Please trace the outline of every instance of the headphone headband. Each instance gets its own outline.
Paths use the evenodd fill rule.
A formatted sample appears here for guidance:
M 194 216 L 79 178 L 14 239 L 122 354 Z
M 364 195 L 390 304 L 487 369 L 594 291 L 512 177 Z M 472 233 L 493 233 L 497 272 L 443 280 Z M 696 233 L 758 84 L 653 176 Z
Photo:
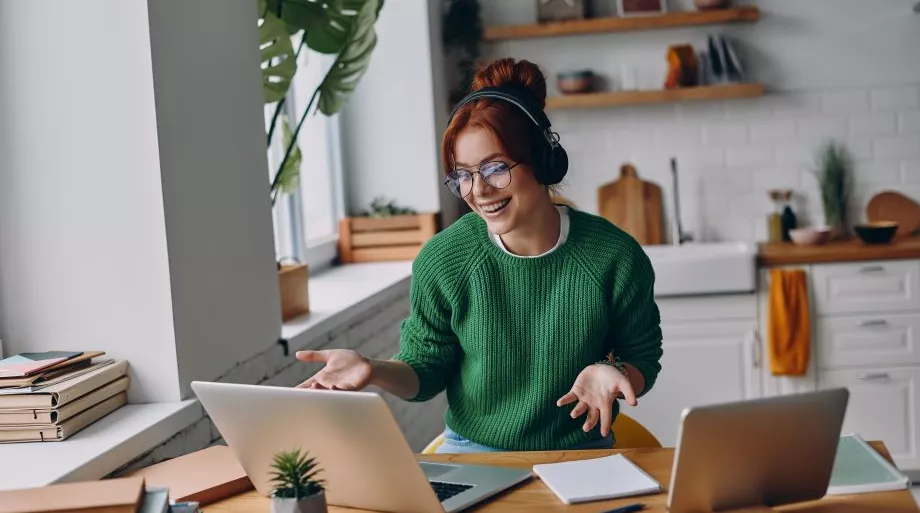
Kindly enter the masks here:
M 476 100 L 483 98 L 491 98 L 503 100 L 516 106 L 527 115 L 536 126 L 545 131 L 549 130 L 551 124 L 543 109 L 539 107 L 536 100 L 529 90 L 522 87 L 510 86 L 501 86 L 497 87 L 488 87 L 472 92 L 461 100 L 453 109 L 448 119 L 448 124 L 462 107 Z

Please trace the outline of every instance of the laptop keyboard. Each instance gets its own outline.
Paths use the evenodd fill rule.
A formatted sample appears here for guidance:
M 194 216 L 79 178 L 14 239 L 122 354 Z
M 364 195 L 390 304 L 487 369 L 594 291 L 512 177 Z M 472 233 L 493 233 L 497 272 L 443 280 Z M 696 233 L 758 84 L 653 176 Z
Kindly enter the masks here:
M 471 489 L 474 485 L 468 485 L 433 481 L 429 481 L 439 500 L 439 501 L 443 502 L 456 495 L 467 490 Z

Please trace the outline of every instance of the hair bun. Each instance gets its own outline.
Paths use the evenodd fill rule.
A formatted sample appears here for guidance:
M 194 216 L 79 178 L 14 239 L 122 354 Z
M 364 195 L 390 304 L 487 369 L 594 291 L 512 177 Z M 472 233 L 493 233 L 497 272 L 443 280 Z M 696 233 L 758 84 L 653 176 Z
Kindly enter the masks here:
M 517 60 L 510 58 L 504 58 L 491 63 L 477 72 L 472 82 L 471 91 L 476 91 L 488 87 L 517 87 L 528 90 L 534 97 L 541 108 L 545 108 L 546 94 L 546 83 L 545 76 L 537 65 L 527 60 Z

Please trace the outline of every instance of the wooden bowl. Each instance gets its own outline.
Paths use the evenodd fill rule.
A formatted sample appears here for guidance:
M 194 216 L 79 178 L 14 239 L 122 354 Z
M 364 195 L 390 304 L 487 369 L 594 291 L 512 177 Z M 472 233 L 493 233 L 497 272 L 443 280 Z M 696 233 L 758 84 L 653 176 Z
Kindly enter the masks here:
M 896 233 L 898 228 L 898 223 L 889 221 L 878 221 L 854 226 L 854 230 L 858 237 L 868 244 L 884 244 L 890 242 Z

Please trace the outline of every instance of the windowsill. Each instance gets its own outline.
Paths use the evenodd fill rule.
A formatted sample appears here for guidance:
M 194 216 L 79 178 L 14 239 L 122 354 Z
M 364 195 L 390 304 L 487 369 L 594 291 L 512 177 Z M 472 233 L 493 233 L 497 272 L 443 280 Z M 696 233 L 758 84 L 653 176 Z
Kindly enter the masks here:
M 140 455 L 154 448 L 202 417 L 201 407 L 195 399 L 172 403 L 130 404 L 122 407 L 61 442 L 10 443 L 0 445 L 0 484 L 0 490 L 39 487 L 57 483 L 100 479 Z
M 407 292 L 412 272 L 412 261 L 397 261 L 343 265 L 328 269 L 309 277 L 310 313 L 283 323 L 282 337 L 287 340 L 292 351 L 309 347 L 310 343 L 347 324 L 353 319 L 396 296 Z
M 201 418 L 202 408 L 195 399 L 171 403 L 129 404 L 108 415 L 62 442 L 45 442 L 0 444 L 0 466 L 0 490 L 37 487 L 56 483 L 99 479 L 159 445 Z M 412 268 L 412 261 L 398 261 L 347 265 L 327 269 L 309 278 L 311 313 L 284 323 L 281 336 L 287 340 L 292 351 L 308 347 L 311 342 L 345 326 L 361 315 L 408 291 Z

